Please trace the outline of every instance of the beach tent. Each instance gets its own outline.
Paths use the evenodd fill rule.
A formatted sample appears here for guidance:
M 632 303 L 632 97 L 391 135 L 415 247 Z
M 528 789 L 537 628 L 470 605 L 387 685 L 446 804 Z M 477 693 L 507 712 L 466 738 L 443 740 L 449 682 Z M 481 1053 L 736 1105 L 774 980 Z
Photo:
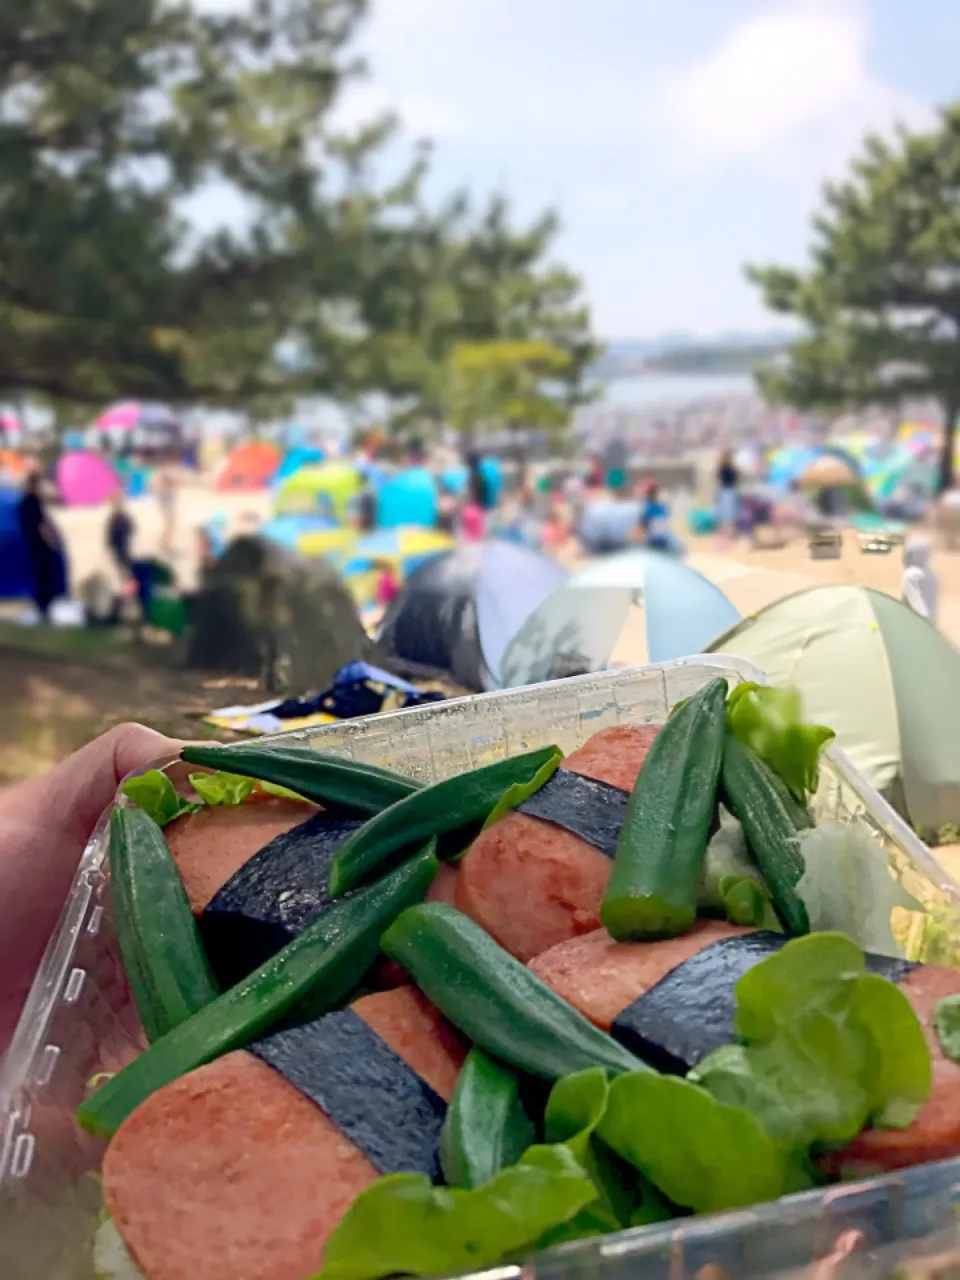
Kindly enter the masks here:
M 345 554 L 334 558 L 355 599 L 362 604 L 369 604 L 374 600 L 378 575 L 378 564 L 389 564 L 398 580 L 404 580 L 432 558 L 450 551 L 455 543 L 448 534 L 418 527 L 400 527 L 395 529 L 379 530 L 358 540 Z
M 115 468 L 109 461 L 98 453 L 87 451 L 77 451 L 63 454 L 56 464 L 55 478 L 62 502 L 68 506 L 95 506 L 105 502 L 121 489 L 121 484 Z
M 602 554 L 625 549 L 638 527 L 641 511 L 640 501 L 603 498 L 598 498 L 589 502 L 582 512 L 577 532 L 584 549 L 589 554 Z
M 275 515 L 258 527 L 256 531 L 259 535 L 269 541 L 293 551 L 301 551 L 301 540 L 311 535 L 333 531 L 339 528 L 333 521 L 323 515 L 301 514 Z
M 699 652 L 720 629 L 730 626 L 740 616 L 723 591 L 683 561 L 666 553 L 643 549 L 619 554 L 599 561 L 569 579 L 532 611 L 509 643 L 499 670 L 505 688 L 540 682 L 573 663 L 582 672 L 602 670 L 609 665 L 641 665 L 647 662 L 661 662 Z
M 17 484 L 25 478 L 30 469 L 30 459 L 11 449 L 0 449 L 0 483 Z
M 501 659 L 512 636 L 518 631 L 527 615 L 566 579 L 566 571 L 555 562 L 529 549 L 495 539 L 468 545 L 432 559 L 413 573 L 387 610 L 376 639 L 383 654 L 400 660 L 419 670 L 444 673 L 464 688 L 478 691 L 498 687 Z
M 817 586 L 768 605 L 710 642 L 709 651 L 744 656 L 765 672 L 771 682 L 791 683 L 802 692 L 806 717 L 835 729 L 840 745 L 867 780 L 919 828 L 937 831 L 943 824 L 960 822 L 960 652 L 925 620 L 893 598 L 868 588 L 840 585 Z
M 19 490 L 8 488 L 0 488 L 0 600 L 17 600 L 30 598 L 32 594 L 33 573 L 26 542 L 22 535 L 18 514 L 18 506 L 21 496 Z M 68 594 L 66 559 L 61 552 L 59 556 L 59 570 L 56 596 L 60 597 Z
M 377 496 L 377 524 L 379 528 L 390 529 L 402 526 L 417 526 L 431 529 L 436 525 L 438 514 L 438 499 L 436 485 L 430 471 L 422 467 L 415 467 L 404 471 L 382 484 Z
M 273 484 L 278 485 L 306 466 L 317 466 L 325 462 L 325 455 L 322 450 L 313 446 L 303 445 L 290 448 L 284 456 L 273 478 Z
M 277 447 L 269 442 L 255 441 L 236 446 L 226 457 L 217 475 L 215 486 L 218 491 L 251 491 L 266 488 L 280 467 L 282 455 Z
M 277 490 L 274 501 L 275 513 L 279 515 L 312 513 L 322 515 L 339 522 L 346 521 L 353 503 L 364 487 L 363 477 L 354 465 L 342 462 L 326 462 L 321 464 L 304 466 L 284 481 Z

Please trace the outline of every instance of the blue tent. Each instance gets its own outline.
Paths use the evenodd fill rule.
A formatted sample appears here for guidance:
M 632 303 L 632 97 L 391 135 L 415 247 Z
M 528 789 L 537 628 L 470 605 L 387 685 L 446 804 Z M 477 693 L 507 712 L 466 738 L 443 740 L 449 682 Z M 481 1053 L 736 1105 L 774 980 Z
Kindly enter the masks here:
M 384 653 L 420 669 L 449 674 L 460 686 L 477 691 L 499 687 L 501 659 L 509 643 L 530 613 L 567 580 L 566 571 L 548 557 L 514 544 L 493 540 L 470 544 L 430 560 L 409 578 L 384 616 L 376 641 Z
M 404 525 L 431 528 L 436 525 L 438 513 L 438 497 L 433 477 L 427 468 L 417 467 L 406 470 L 382 485 L 377 496 L 377 525 L 381 528 L 389 529 Z
M 604 670 L 622 645 L 631 664 L 658 663 L 699 652 L 711 641 L 715 627 L 731 627 L 740 617 L 735 607 L 718 587 L 680 559 L 663 552 L 640 549 L 602 559 L 569 579 L 532 611 L 513 635 L 499 665 L 502 684 L 516 688 L 550 678 L 558 663 L 573 660 L 585 671 Z
M 33 574 L 26 543 L 21 532 L 17 509 L 21 496 L 19 490 L 0 488 L 0 600 L 30 599 L 33 592 Z M 57 586 L 57 597 L 68 594 L 66 561 L 62 552 L 59 557 L 59 580 Z

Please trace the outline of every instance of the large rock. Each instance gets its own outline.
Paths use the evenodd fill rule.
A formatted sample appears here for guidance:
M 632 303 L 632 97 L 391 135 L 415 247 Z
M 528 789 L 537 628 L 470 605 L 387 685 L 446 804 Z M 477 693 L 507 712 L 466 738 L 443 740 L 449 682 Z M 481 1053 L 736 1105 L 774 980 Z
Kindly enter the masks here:
M 192 668 L 257 678 L 270 693 L 303 693 L 327 688 L 335 671 L 347 662 L 364 657 L 368 642 L 351 596 L 333 566 L 323 559 L 306 560 L 257 536 L 237 537 L 206 577 L 192 609 L 186 664 Z

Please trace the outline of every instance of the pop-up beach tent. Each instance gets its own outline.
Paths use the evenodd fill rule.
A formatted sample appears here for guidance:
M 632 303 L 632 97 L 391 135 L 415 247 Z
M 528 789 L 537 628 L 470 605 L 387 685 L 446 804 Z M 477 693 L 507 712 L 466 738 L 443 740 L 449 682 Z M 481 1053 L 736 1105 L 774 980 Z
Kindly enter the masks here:
M 946 824 L 960 824 L 960 652 L 924 619 L 890 596 L 864 587 L 830 585 L 811 588 L 766 606 L 712 641 L 708 650 L 745 657 L 766 673 L 772 683 L 789 683 L 802 692 L 806 717 L 835 729 L 840 745 L 867 780 L 919 829 L 936 831 Z
M 462 687 L 478 691 L 499 687 L 501 658 L 510 640 L 533 609 L 566 579 L 566 571 L 552 560 L 526 548 L 496 539 L 469 545 L 433 558 L 412 574 L 386 612 L 376 639 L 383 657 L 393 657 L 419 670 L 448 674 Z
M 55 476 L 61 499 L 66 506 L 96 506 L 110 499 L 121 487 L 120 480 L 111 462 L 99 454 L 91 451 L 66 452 L 57 462 Z
M 564 583 L 529 614 L 507 647 L 499 669 L 504 687 L 517 687 L 548 679 L 569 663 L 585 672 L 601 670 L 608 665 L 640 665 L 647 662 L 660 662 L 698 652 L 718 630 L 733 623 L 740 614 L 721 589 L 683 561 L 667 553 L 642 549 L 602 558 Z

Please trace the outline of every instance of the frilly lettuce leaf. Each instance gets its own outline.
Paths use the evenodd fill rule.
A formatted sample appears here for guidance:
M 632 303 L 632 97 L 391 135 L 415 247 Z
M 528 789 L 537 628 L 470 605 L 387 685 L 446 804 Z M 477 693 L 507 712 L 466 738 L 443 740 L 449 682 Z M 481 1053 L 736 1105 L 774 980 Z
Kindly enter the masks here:
M 598 1195 L 592 1181 L 564 1145 L 531 1147 L 516 1165 L 504 1170 L 482 1186 L 468 1191 L 434 1186 L 424 1174 L 397 1174 L 383 1177 L 361 1193 L 339 1223 L 325 1248 L 325 1263 L 318 1280 L 372 1280 L 394 1274 L 437 1276 L 489 1266 L 518 1253 L 538 1248 L 545 1233 L 572 1219 Z
M 826 726 L 803 723 L 801 694 L 795 688 L 760 686 L 752 682 L 744 682 L 733 689 L 727 700 L 727 724 L 738 740 L 763 760 L 787 785 L 801 802 L 817 790 L 820 757 L 826 746 L 835 739 L 835 732 Z
M 610 1085 L 608 1104 L 597 1131 L 601 1140 L 636 1168 L 675 1204 L 700 1212 L 716 1212 L 778 1198 L 788 1186 L 788 1156 L 748 1110 L 719 1102 L 705 1089 L 685 1080 L 639 1071 L 618 1076 Z
M 190 784 L 206 805 L 214 806 L 232 806 L 241 804 L 253 793 L 255 786 L 254 779 L 221 771 L 212 773 L 198 772 L 189 775 Z
M 799 847 L 805 863 L 805 870 L 795 889 L 806 908 L 812 932 L 835 931 L 855 936 L 867 951 L 890 955 L 903 955 L 903 946 L 895 937 L 890 923 L 893 908 L 921 911 L 921 905 L 905 891 L 893 875 L 887 851 L 857 822 L 832 821 L 799 834 Z
M 816 933 L 790 941 L 782 950 L 747 972 L 737 983 L 735 1030 L 742 1044 L 723 1047 L 702 1062 L 690 1076 L 720 1101 L 750 1110 L 773 1140 L 789 1151 L 804 1152 L 820 1143 L 848 1143 L 866 1123 L 896 1127 L 909 1125 L 931 1088 L 930 1057 L 923 1031 L 905 995 L 891 981 L 866 973 L 863 951 L 847 937 L 837 933 Z
M 129 1253 L 110 1215 L 105 1215 L 94 1237 L 93 1246 L 93 1265 L 95 1280 L 145 1280 Z
M 120 791 L 138 806 L 161 828 L 183 814 L 195 812 L 203 806 L 183 798 L 176 790 L 169 778 L 159 770 L 150 770 L 128 779 L 121 786 Z

